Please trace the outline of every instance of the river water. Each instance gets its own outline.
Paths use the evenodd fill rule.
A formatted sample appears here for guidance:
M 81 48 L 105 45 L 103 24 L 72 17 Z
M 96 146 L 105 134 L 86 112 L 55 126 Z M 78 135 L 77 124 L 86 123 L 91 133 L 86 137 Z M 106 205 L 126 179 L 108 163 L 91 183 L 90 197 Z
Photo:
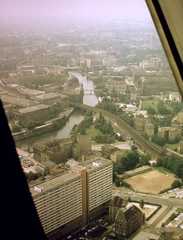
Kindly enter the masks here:
M 49 132 L 42 134 L 26 139 L 19 141 L 16 142 L 16 147 L 26 150 L 27 150 L 29 146 L 31 151 L 32 149 L 32 147 L 36 141 L 40 141 L 56 139 L 65 138 L 69 138 L 70 136 L 70 132 L 73 127 L 75 124 L 79 124 L 83 119 L 85 117 L 79 112 L 74 112 L 62 128 L 58 130 Z M 77 77 L 79 81 L 79 82 L 83 84 L 83 88 L 90 91 L 85 91 L 86 95 L 85 93 L 83 99 L 83 104 L 85 104 L 91 106 L 95 106 L 98 102 L 98 100 L 96 96 L 92 94 L 87 94 L 90 93 L 95 87 L 92 81 L 88 80 L 86 76 L 82 76 L 79 72 L 75 71 L 70 71 L 69 73 Z

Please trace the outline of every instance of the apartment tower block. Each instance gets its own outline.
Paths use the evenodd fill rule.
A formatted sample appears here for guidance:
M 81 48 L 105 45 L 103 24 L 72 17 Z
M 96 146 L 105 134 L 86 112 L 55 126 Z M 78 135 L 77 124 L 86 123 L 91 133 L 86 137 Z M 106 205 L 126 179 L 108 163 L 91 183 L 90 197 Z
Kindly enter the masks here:
M 91 221 L 102 214 L 109 207 L 109 203 L 112 197 L 112 161 L 100 157 L 90 160 L 81 163 L 74 161 L 65 172 L 45 181 L 41 182 L 39 185 L 31 186 L 30 189 L 41 223 L 48 239 L 59 239 L 63 236 L 87 225 Z

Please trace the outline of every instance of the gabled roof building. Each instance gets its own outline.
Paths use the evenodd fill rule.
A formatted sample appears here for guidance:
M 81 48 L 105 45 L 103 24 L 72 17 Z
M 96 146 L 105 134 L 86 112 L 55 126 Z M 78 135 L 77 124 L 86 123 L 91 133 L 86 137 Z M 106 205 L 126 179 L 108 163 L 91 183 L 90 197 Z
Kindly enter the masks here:
M 119 240 L 120 239 L 124 239 L 129 237 L 130 236 L 140 228 L 143 221 L 143 214 L 141 210 L 137 207 L 131 203 L 129 203 L 126 207 L 126 209 L 121 208 L 118 212 L 115 219 L 115 233 Z
M 144 220 L 144 216 L 141 210 L 136 206 L 126 200 L 125 200 L 118 196 L 115 196 L 111 201 L 109 205 L 109 220 L 115 223 L 115 234 L 118 239 L 125 239 L 132 235 L 132 234 L 140 228 L 142 223 Z

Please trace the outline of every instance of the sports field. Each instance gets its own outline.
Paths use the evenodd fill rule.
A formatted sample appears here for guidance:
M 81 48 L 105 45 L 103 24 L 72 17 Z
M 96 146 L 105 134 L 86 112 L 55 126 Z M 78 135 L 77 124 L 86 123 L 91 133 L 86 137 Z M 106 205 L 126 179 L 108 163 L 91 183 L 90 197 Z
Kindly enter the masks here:
M 176 179 L 174 175 L 175 174 L 167 174 L 160 172 L 157 170 L 154 170 L 147 172 L 125 179 L 125 182 L 129 183 L 132 186 L 135 191 L 140 192 L 156 194 L 158 194 L 160 191 L 165 189 L 171 187 L 171 185 Z

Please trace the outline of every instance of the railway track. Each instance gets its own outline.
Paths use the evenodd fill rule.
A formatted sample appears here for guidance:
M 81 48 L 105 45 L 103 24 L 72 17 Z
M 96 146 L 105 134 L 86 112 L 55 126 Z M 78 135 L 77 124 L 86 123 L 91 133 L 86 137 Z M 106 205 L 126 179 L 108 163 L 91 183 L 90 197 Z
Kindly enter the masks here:
M 125 132 L 129 135 L 130 135 L 133 140 L 142 148 L 144 152 L 147 152 L 157 158 L 161 158 L 167 155 L 167 152 L 166 148 L 160 146 L 154 143 L 149 141 L 144 138 L 130 126 L 123 120 L 118 117 L 115 115 L 105 110 L 90 106 L 79 103 L 70 102 L 70 105 L 73 107 L 78 107 L 82 109 L 90 109 L 95 112 L 98 113 L 100 113 L 101 112 L 103 116 L 107 118 L 114 123 L 115 123 L 119 130 Z

